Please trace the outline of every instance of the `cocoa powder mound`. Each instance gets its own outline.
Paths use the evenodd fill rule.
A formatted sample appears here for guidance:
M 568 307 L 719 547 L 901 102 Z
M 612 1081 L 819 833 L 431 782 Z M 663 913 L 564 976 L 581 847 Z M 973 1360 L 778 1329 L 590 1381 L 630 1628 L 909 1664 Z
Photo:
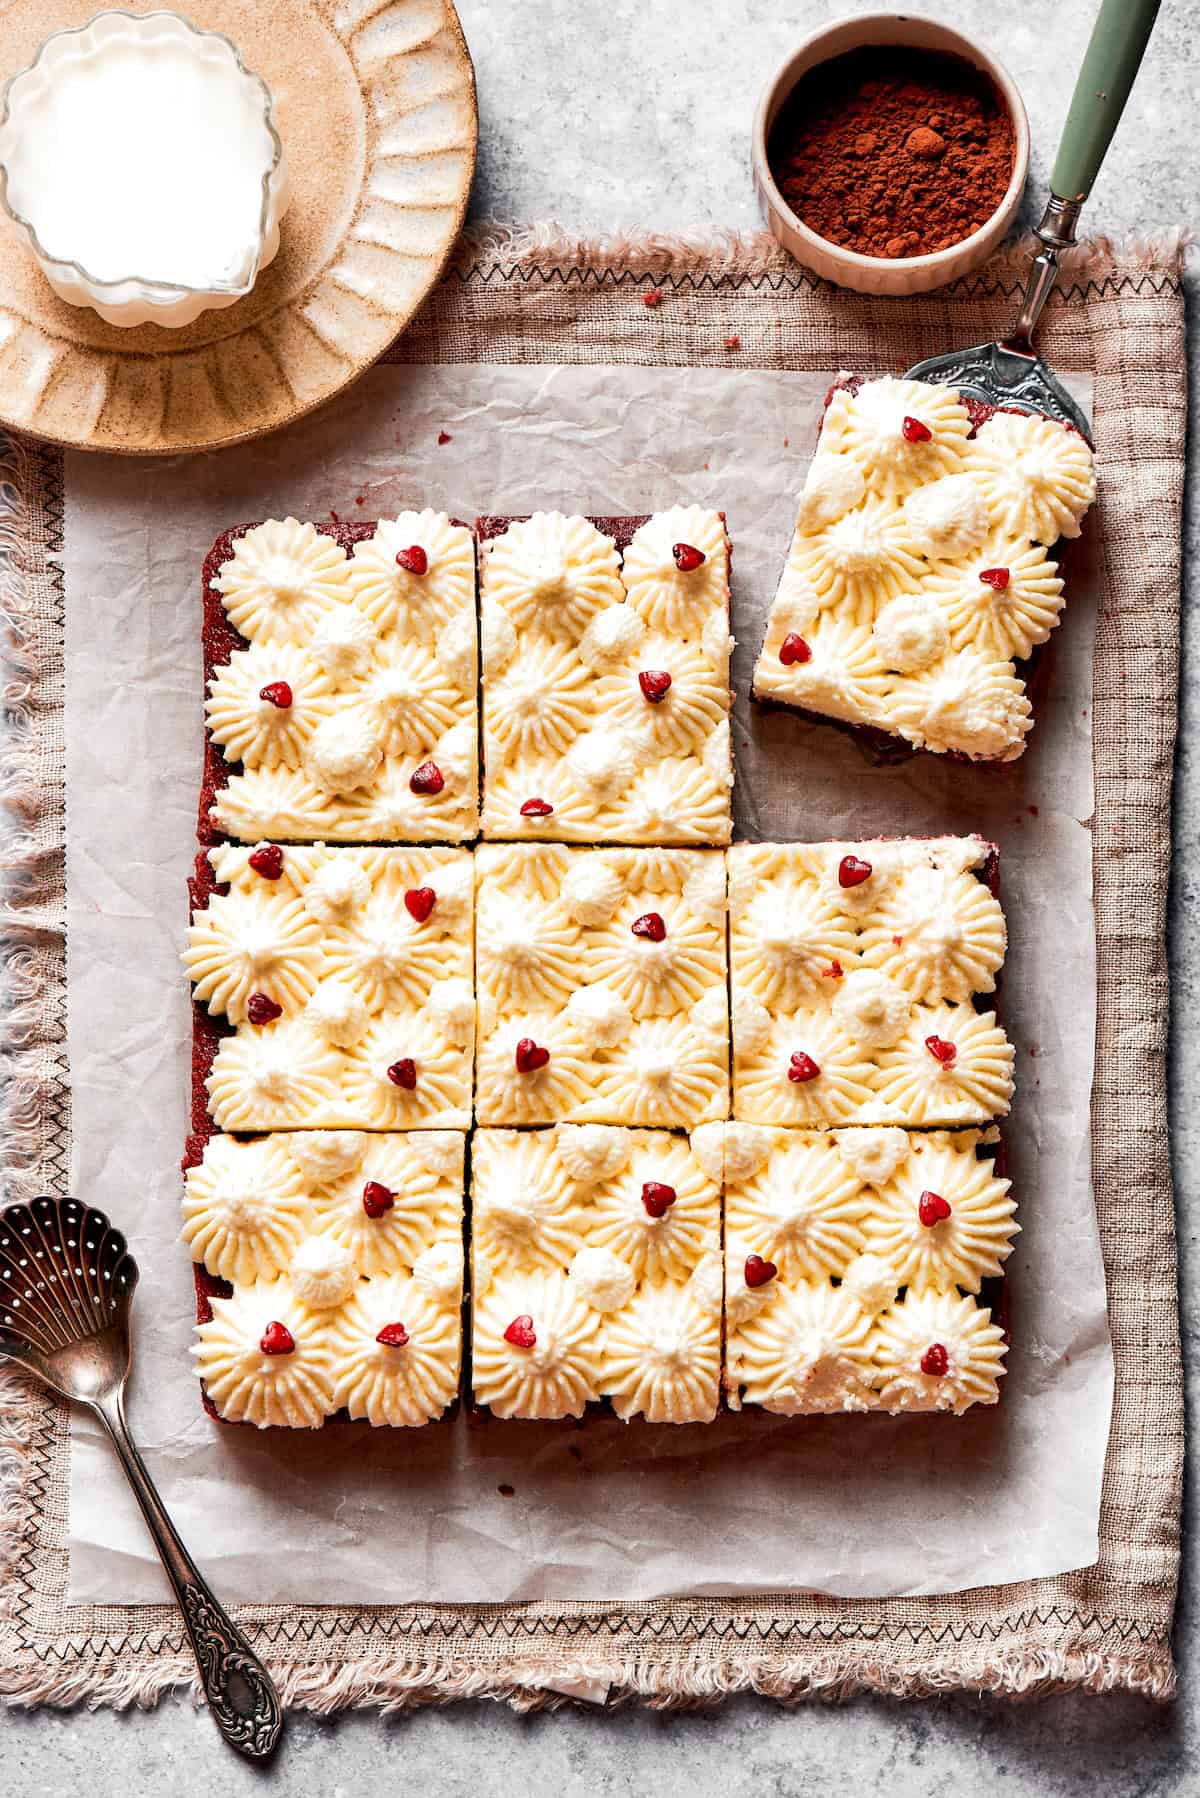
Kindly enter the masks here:
M 986 222 L 1001 204 L 1013 171 L 1015 131 L 1003 97 L 988 77 L 956 55 L 869 46 L 833 59 L 805 74 L 782 107 L 769 137 L 768 158 L 777 187 L 793 211 L 814 233 L 863 255 L 892 259 L 933 253 L 962 241 Z

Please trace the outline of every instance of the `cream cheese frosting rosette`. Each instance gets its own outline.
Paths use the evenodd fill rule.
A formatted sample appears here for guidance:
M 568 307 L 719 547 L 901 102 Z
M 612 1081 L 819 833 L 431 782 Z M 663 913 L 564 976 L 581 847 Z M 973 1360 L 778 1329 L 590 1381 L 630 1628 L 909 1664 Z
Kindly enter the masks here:
M 449 619 L 473 612 L 475 589 L 475 557 L 470 531 L 452 522 L 445 513 L 406 511 L 394 519 L 379 521 L 373 535 L 355 544 L 347 570 L 348 583 L 356 605 L 369 618 L 383 639 L 433 643 Z
M 229 1298 L 212 1297 L 210 1320 L 197 1326 L 196 1369 L 208 1398 L 222 1419 L 266 1427 L 318 1428 L 334 1410 L 334 1360 L 326 1318 L 302 1304 L 284 1278 L 237 1287 Z
M 353 1133 L 357 1151 L 348 1163 L 313 1185 L 310 1207 L 320 1229 L 349 1252 L 359 1273 L 373 1278 L 405 1272 L 415 1267 L 424 1253 L 442 1242 L 458 1243 L 461 1229 L 464 1138 L 457 1132 L 415 1132 L 409 1133 Z M 304 1133 L 305 1138 L 334 1133 Z
M 195 1262 L 203 1264 L 215 1276 L 238 1285 L 275 1278 L 286 1269 L 295 1250 L 313 1223 L 310 1198 L 300 1171 L 281 1139 L 273 1137 L 242 1143 L 231 1137 L 215 1137 L 206 1145 L 201 1163 L 186 1170 L 182 1235 Z
M 797 1126 L 976 1124 L 1004 1113 L 1011 1095 L 1012 1050 L 994 1016 L 974 1010 L 975 997 L 994 990 L 1007 943 L 1003 913 L 988 884 L 994 851 L 982 838 L 938 838 L 849 843 L 736 845 L 728 854 L 735 1115 L 750 1122 Z
M 728 544 L 721 514 L 687 506 L 651 517 L 632 531 L 622 564 L 615 540 L 586 518 L 547 514 L 510 522 L 483 520 L 482 592 L 484 779 L 483 835 L 490 839 L 724 843 L 731 833 Z M 615 520 L 621 538 L 632 521 Z
M 999 1381 L 1005 1371 L 1006 1346 L 1003 1332 L 988 1310 L 956 1292 L 931 1290 L 907 1295 L 884 1314 L 872 1334 L 872 1350 L 881 1407 L 891 1412 L 949 1410 L 959 1414 L 975 1404 L 995 1404 L 999 1397 Z
M 692 1150 L 686 1138 L 653 1129 L 560 1125 L 552 1130 L 480 1129 L 474 1137 L 473 1329 L 476 1403 L 511 1417 L 578 1415 L 583 1403 L 607 1398 L 621 1418 L 642 1415 L 654 1422 L 703 1421 L 716 1415 L 721 1349 L 721 1157 Z
M 479 1035 L 478 1069 L 479 1119 L 488 1124 L 574 1122 L 684 1126 L 725 1115 L 728 1101 L 724 862 L 715 852 L 662 849 L 600 849 L 488 844 L 476 853 Z
M 1012 1218 L 1016 1208 L 1009 1194 L 1009 1181 L 996 1175 L 992 1161 L 975 1156 L 975 1133 L 967 1132 L 965 1142 L 948 1135 L 940 1144 L 931 1137 L 913 1141 L 910 1155 L 890 1180 L 875 1189 L 865 1224 L 867 1247 L 894 1268 L 901 1284 L 915 1290 L 956 1288 L 977 1294 L 983 1279 L 1000 1274 L 1018 1228 Z
M 959 472 L 965 465 L 972 422 L 957 393 L 944 386 L 886 378 L 862 383 L 853 388 L 838 386 L 830 396 L 821 433 L 821 452 L 840 468 L 847 462 L 860 476 L 864 488 L 889 499 L 899 499 L 919 485 Z
M 1046 552 L 1059 537 L 1075 536 L 1096 489 L 1092 453 L 1083 438 L 1051 419 L 997 412 L 974 430 L 967 410 L 952 390 L 888 379 L 860 384 L 845 378 L 831 394 L 754 675 L 754 696 L 898 736 L 917 748 L 999 762 L 1020 756 L 1031 722 L 1030 702 L 1018 669 L 1057 624 L 1064 600 L 1061 578 Z
M 223 564 L 212 581 L 232 626 L 249 642 L 273 647 L 288 644 L 302 648 L 326 612 L 349 599 L 346 553 L 336 541 L 318 532 L 314 525 L 291 518 L 255 525 L 233 541 L 231 557 Z
M 457 1304 L 452 1298 L 433 1300 L 416 1279 L 392 1276 L 361 1282 L 353 1298 L 343 1306 L 329 1328 L 334 1408 L 344 1409 L 351 1419 L 364 1419 L 374 1426 L 417 1427 L 439 1419 L 457 1399 L 461 1353 L 461 1331 Z
M 469 530 L 428 510 L 381 522 L 356 543 L 349 561 L 337 541 L 293 520 L 257 526 L 240 539 L 212 582 L 231 620 L 250 642 L 212 670 L 207 706 L 211 755 L 217 747 L 211 824 L 243 840 L 458 840 L 475 835 L 478 818 L 476 689 L 477 673 L 474 547 Z
M 848 1296 L 825 1281 L 802 1281 L 775 1289 L 750 1315 L 740 1319 L 736 1300 L 738 1271 L 727 1256 L 727 1313 L 735 1320 L 727 1335 L 726 1358 L 733 1409 L 744 1401 L 781 1414 L 866 1411 L 875 1407 L 870 1320 Z M 742 1291 L 748 1285 L 741 1271 Z
M 968 453 L 968 468 L 981 487 L 997 525 L 1014 536 L 1051 546 L 1059 537 L 1077 538 L 1082 519 L 1096 496 L 1093 452 L 1080 434 L 1041 416 L 997 411 L 978 431 Z
M 1001 661 L 1028 658 L 1035 647 L 1046 642 L 1059 619 L 1064 603 L 1064 584 L 1054 563 L 1039 545 L 1001 536 L 993 538 L 971 557 L 960 563 L 934 564 L 923 584 L 923 599 L 937 610 L 955 650 L 976 649 Z
M 301 766 L 314 732 L 331 714 L 334 703 L 329 679 L 304 651 L 290 644 L 271 646 L 252 644 L 248 649 L 233 651 L 228 662 L 218 667 L 210 683 L 205 710 L 211 735 L 231 758 L 265 768 Z
M 284 848 L 270 843 L 208 852 L 212 876 L 230 886 L 196 907 L 184 957 L 197 1000 L 235 1029 L 218 1043 L 206 1084 L 211 1118 L 222 1130 L 466 1127 L 470 1117 L 473 1034 L 473 889 L 467 852 L 449 849 Z
M 785 1280 L 809 1280 L 841 1275 L 865 1247 L 863 1220 L 869 1204 L 861 1180 L 838 1152 L 836 1139 L 828 1135 L 811 1136 L 796 1132 L 778 1143 L 765 1165 L 728 1195 L 726 1210 L 726 1230 L 742 1259 L 751 1253 L 774 1265 Z
M 692 1282 L 685 1284 L 647 1283 L 608 1325 L 605 1337 L 605 1383 L 616 1414 L 626 1420 L 640 1414 L 649 1423 L 677 1424 L 710 1422 L 716 1415 L 721 1364 L 721 1304 L 706 1303 Z
M 597 1351 L 593 1313 L 579 1298 L 563 1273 L 519 1274 L 496 1280 L 474 1310 L 472 1340 L 473 1383 L 476 1403 L 498 1417 L 548 1420 L 581 1415 L 600 1395 L 601 1365 Z

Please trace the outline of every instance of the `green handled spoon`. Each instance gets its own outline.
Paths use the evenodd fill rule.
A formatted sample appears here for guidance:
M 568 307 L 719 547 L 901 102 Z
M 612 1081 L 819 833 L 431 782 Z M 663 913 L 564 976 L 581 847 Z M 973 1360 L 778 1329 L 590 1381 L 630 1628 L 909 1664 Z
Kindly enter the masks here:
M 1123 112 L 1159 9 L 1160 0 L 1103 0 L 1078 77 L 1052 174 L 1050 199 L 1036 234 L 1042 246 L 1034 260 L 1025 289 L 1021 313 L 1011 334 L 1003 340 L 925 359 L 909 371 L 910 378 L 947 385 L 987 404 L 1046 414 L 1078 429 L 1091 442 L 1090 420 L 1033 349 L 1033 336 L 1040 314 L 1055 284 L 1061 252 L 1075 242 L 1078 219 Z

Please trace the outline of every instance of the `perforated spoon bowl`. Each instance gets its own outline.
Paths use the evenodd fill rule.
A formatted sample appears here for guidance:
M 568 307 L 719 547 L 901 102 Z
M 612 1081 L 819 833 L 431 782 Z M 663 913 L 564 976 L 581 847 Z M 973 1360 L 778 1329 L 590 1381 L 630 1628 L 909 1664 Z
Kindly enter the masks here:
M 1089 419 L 1034 349 L 1033 336 L 1043 308 L 1056 283 L 1061 253 L 1075 242 L 1078 220 L 1120 119 L 1141 62 L 1161 0 L 1103 0 L 1081 67 L 1052 174 L 1050 199 L 1036 233 L 1042 247 L 1033 260 L 1019 318 L 1008 338 L 924 359 L 909 371 L 909 378 L 946 385 L 988 405 L 1045 414 L 1077 429 L 1090 444 L 1093 436 Z
M 0 1356 L 25 1369 L 62 1396 L 86 1407 L 101 1421 L 112 1440 L 181 1607 L 210 1709 L 224 1737 L 244 1756 L 258 1761 L 271 1755 L 280 1735 L 283 1714 L 272 1681 L 247 1641 L 220 1606 L 180 1540 L 131 1437 L 125 1417 L 124 1396 L 131 1360 L 128 1312 L 139 1273 L 123 1237 L 102 1213 L 73 1199 L 45 1198 L 0 1210 Z

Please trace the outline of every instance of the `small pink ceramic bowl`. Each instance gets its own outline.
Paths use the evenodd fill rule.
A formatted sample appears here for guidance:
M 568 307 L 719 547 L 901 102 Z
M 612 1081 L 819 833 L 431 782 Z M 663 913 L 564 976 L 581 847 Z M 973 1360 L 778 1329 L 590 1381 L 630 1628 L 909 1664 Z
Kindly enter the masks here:
M 899 296 L 932 290 L 971 272 L 985 260 L 1007 233 L 1017 214 L 1027 173 L 1029 148 L 1029 122 L 1019 90 L 1003 66 L 983 48 L 956 31 L 933 20 L 909 14 L 876 13 L 842 20 L 812 34 L 787 58 L 764 88 L 753 125 L 752 154 L 755 179 L 771 233 L 798 261 L 833 283 L 862 292 Z M 974 233 L 952 247 L 927 255 L 896 259 L 867 256 L 840 246 L 814 232 L 792 211 L 776 185 L 768 162 L 767 143 L 777 115 L 801 77 L 813 68 L 847 52 L 869 46 L 914 48 L 956 55 L 987 75 L 1000 93 L 1011 115 L 1015 141 L 1014 167 L 1004 198 L 991 218 Z

